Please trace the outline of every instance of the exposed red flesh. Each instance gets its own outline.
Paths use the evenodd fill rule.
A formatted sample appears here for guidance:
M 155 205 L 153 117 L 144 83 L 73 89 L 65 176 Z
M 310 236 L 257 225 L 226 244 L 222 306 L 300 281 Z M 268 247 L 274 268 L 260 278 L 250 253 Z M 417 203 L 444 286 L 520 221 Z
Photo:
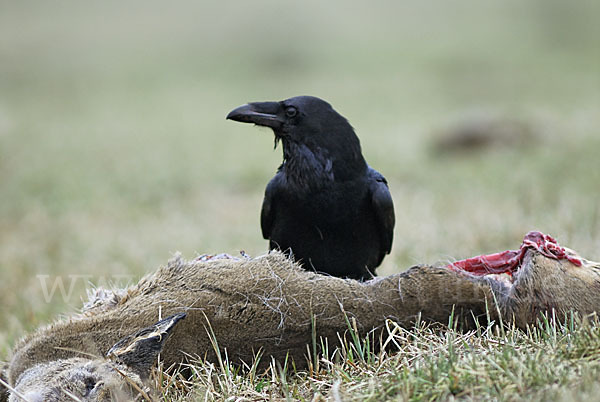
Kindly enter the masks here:
M 577 266 L 582 266 L 582 261 L 566 252 L 565 248 L 561 247 L 555 239 L 550 236 L 537 231 L 531 231 L 525 235 L 523 242 L 518 250 L 509 250 L 497 253 L 469 258 L 464 260 L 457 261 L 447 266 L 451 269 L 465 271 L 480 276 L 491 274 L 500 274 L 505 273 L 512 275 L 520 266 L 528 249 L 534 249 L 543 255 L 552 259 L 561 260 L 565 259 Z

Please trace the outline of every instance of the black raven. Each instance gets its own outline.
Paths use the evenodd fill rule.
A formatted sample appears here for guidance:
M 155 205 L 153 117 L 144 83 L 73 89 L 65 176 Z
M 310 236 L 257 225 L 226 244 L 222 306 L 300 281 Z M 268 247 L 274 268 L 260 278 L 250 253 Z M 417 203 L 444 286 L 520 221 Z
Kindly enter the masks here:
M 376 268 L 391 249 L 395 219 L 392 200 L 385 177 L 368 165 L 362 155 L 359 139 L 346 119 L 335 111 L 329 103 L 313 96 L 300 96 L 277 102 L 259 102 L 246 104 L 235 109 L 228 114 L 227 119 L 273 128 L 275 136 L 275 148 L 280 140 L 283 145 L 283 161 L 276 174 L 267 186 L 261 212 L 262 236 L 270 241 L 270 249 L 279 249 L 290 254 L 307 269 L 336 276 L 364 280 L 372 277 Z

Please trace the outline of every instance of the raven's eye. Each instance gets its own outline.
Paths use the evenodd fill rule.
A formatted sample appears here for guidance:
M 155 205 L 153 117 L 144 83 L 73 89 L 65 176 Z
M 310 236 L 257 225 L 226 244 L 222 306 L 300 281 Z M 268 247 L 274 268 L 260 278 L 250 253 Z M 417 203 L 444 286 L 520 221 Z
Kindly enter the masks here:
M 285 111 L 287 117 L 292 118 L 296 116 L 297 114 L 297 110 L 295 107 L 291 106 L 289 107 L 287 107 Z

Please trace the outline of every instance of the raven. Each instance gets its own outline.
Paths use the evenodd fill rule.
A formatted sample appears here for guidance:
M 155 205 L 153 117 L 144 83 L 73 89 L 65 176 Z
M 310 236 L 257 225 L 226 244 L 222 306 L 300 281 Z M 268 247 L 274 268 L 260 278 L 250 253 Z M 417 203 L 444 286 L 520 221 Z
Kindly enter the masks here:
M 280 140 L 283 146 L 283 161 L 276 174 L 267 185 L 261 213 L 261 225 L 263 237 L 269 240 L 269 248 L 281 250 L 294 257 L 306 269 L 335 276 L 364 280 L 372 278 L 376 269 L 391 249 L 395 219 L 393 204 L 386 180 L 380 173 L 368 166 L 362 155 L 360 142 L 349 122 L 334 110 L 330 104 L 320 98 L 309 96 L 300 96 L 277 102 L 261 102 L 249 103 L 233 110 L 228 114 L 227 119 L 273 128 L 276 148 Z

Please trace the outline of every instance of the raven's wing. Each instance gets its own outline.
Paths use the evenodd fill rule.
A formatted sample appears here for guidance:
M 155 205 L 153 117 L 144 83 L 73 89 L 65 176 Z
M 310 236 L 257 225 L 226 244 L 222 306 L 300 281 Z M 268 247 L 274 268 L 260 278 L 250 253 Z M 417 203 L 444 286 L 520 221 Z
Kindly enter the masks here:
M 270 239 L 275 215 L 276 195 L 280 190 L 281 182 L 279 178 L 279 174 L 271 179 L 266 188 L 261 211 L 261 226 L 262 234 L 264 239 Z
M 380 173 L 369 167 L 369 187 L 372 205 L 377 222 L 379 235 L 382 242 L 381 256 L 390 253 L 392 245 L 395 220 L 394 208 L 392 199 L 386 179 Z

